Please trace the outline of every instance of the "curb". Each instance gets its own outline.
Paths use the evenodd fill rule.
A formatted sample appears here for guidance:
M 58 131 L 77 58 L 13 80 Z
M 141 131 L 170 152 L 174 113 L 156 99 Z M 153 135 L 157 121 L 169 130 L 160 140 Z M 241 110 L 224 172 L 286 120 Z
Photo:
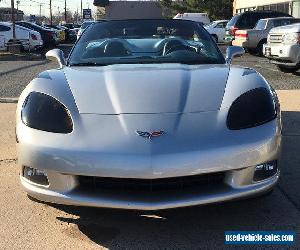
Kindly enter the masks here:
M 18 103 L 18 98 L 0 98 L 0 103 Z

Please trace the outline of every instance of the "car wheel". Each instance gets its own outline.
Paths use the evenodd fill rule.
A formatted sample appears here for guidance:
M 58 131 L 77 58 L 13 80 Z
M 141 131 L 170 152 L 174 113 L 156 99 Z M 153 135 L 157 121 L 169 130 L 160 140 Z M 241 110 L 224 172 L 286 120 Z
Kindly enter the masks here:
M 282 72 L 287 73 L 295 73 L 298 69 L 299 71 L 300 67 L 298 66 L 293 67 L 281 65 L 277 65 L 278 69 Z
M 267 40 L 265 39 L 263 40 L 261 40 L 257 46 L 256 51 L 257 55 L 259 56 L 263 56 L 263 45 L 267 43 Z
M 256 49 L 248 49 L 247 52 L 252 55 L 256 55 L 257 53 Z
M 215 43 L 218 43 L 218 39 L 217 35 L 212 35 L 212 37 Z

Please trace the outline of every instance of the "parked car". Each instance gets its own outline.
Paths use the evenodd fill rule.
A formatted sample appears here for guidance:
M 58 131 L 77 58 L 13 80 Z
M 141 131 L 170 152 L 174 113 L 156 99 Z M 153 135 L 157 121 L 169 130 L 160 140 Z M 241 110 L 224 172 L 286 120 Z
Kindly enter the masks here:
M 5 39 L 4 35 L 1 34 L 1 31 L 0 34 L 0 51 L 6 50 L 7 48 L 5 41 Z
M 59 27 L 55 25 L 51 25 L 46 24 L 42 25 L 47 28 L 49 28 L 55 30 L 59 39 L 59 41 L 60 43 L 65 42 L 66 38 L 66 34 L 65 29 Z
M 72 43 L 76 41 L 77 37 L 77 35 L 76 30 L 67 28 L 66 26 L 57 25 L 57 27 L 65 31 L 66 41 L 67 42 Z
M 62 26 L 64 26 L 70 29 L 75 29 L 80 28 L 80 25 L 79 25 L 72 23 L 63 23 Z
M 80 25 L 78 24 L 70 23 L 67 23 L 60 25 L 63 26 L 67 28 L 76 32 L 76 36 L 80 28 Z
M 179 13 L 173 18 L 175 19 L 179 19 L 188 20 L 200 23 L 205 25 L 210 23 L 210 20 L 207 13 L 182 13 L 184 14 Z
M 16 130 L 18 161 L 21 182 L 28 195 L 39 200 L 62 204 L 130 209 L 155 210 L 220 202 L 260 195 L 270 191 L 278 181 L 280 173 L 277 161 L 280 155 L 281 141 L 281 128 L 279 103 L 275 93 L 263 77 L 253 69 L 231 65 L 232 57 L 244 54 L 244 48 L 234 46 L 228 48 L 226 59 L 205 29 L 195 22 L 175 19 L 144 19 L 97 22 L 87 29 L 74 47 L 66 64 L 63 51 L 56 49 L 47 52 L 47 58 L 58 62 L 61 68 L 45 71 L 25 87 L 19 99 L 16 114 Z
M 228 20 L 216 20 L 218 21 L 213 21 L 213 22 L 209 24 L 204 26 L 204 27 L 211 35 L 217 44 L 219 42 L 224 42 L 225 40 L 225 29 L 228 22 Z
M 83 25 L 81 25 L 79 30 L 77 34 L 77 40 L 79 39 L 85 29 L 91 25 L 91 24 L 95 22 L 93 21 L 86 21 L 81 24 Z
M 258 20 L 266 18 L 281 17 L 293 17 L 290 15 L 285 13 L 274 11 L 270 11 L 265 10 L 261 11 L 248 11 L 234 15 L 230 21 L 228 23 L 226 27 L 226 31 L 225 40 L 227 44 L 231 44 L 234 39 L 235 39 L 235 32 L 238 30 L 253 29 L 258 21 Z
M 295 24 L 274 28 L 270 30 L 267 41 L 267 44 L 264 45 L 263 51 L 265 57 L 269 58 L 271 63 L 276 64 L 281 71 L 286 72 L 294 72 L 300 69 L 300 24 Z
M 56 46 L 58 44 L 59 40 L 55 31 L 52 30 L 38 25 L 33 23 L 23 21 L 19 21 L 15 23 L 17 24 L 24 27 L 25 27 L 29 29 L 34 30 L 40 33 L 44 44 L 45 49 L 52 48 Z
M 260 19 L 257 23 L 254 29 L 246 30 L 237 30 L 235 34 L 235 40 L 232 41 L 232 45 L 240 46 L 244 48 L 251 53 L 256 54 L 263 55 L 263 45 L 267 43 L 267 39 L 269 31 L 274 27 L 283 26 L 295 23 L 300 23 L 300 19 L 298 18 L 284 17 L 278 17 L 276 18 Z
M 40 49 L 43 45 L 43 41 L 39 32 L 17 25 L 15 27 L 17 43 L 18 41 L 21 45 L 23 50 L 27 50 L 31 51 Z M 6 50 L 7 49 L 7 45 L 12 42 L 13 38 L 13 27 L 12 23 L 6 22 L 0 22 L 0 35 L 2 38 L 2 46 L 2 50 Z

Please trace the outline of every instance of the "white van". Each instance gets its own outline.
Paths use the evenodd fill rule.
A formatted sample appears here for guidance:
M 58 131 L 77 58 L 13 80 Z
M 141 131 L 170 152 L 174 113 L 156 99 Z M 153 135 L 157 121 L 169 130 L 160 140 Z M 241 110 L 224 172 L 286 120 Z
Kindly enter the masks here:
M 210 20 L 207 13 L 185 13 L 181 14 L 179 13 L 172 19 L 180 19 L 189 20 L 197 22 L 204 24 L 209 24 L 210 22 Z
M 22 47 L 25 51 L 37 50 L 43 46 L 43 41 L 39 32 L 30 29 L 17 25 L 15 27 L 16 35 L 16 39 L 21 43 Z M 7 49 L 7 45 L 13 40 L 13 27 L 12 23 L 6 22 L 0 22 L 0 50 L 5 50 Z

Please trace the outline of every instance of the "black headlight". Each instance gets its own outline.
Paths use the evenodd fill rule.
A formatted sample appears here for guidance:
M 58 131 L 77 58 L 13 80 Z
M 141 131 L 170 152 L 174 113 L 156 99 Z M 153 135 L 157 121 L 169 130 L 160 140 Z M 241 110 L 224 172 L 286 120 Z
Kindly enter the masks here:
M 258 126 L 270 121 L 276 118 L 277 114 L 276 101 L 274 96 L 265 88 L 261 87 L 249 91 L 243 94 L 235 100 L 229 110 L 227 118 L 227 125 L 229 129 L 234 130 L 243 129 Z
M 54 98 L 48 95 L 36 92 L 31 92 L 26 99 L 23 105 L 21 113 L 21 118 L 24 124 L 32 128 L 49 132 L 60 133 L 70 133 L 73 129 L 73 125 L 72 120 L 68 111 L 65 106 L 58 101 Z

